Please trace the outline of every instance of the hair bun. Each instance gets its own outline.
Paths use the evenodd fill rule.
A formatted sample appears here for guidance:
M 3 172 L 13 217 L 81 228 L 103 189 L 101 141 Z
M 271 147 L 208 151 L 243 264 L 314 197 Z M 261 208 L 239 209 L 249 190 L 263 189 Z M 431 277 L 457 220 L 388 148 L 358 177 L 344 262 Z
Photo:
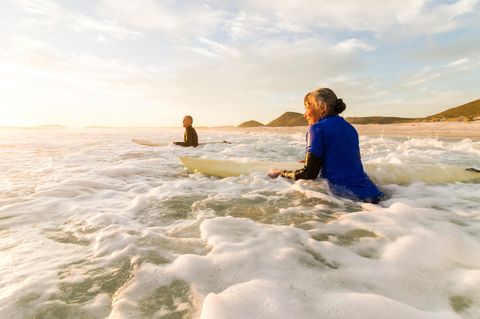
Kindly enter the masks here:
M 339 114 L 343 112 L 346 108 L 346 106 L 342 99 L 340 98 L 341 99 L 337 99 L 336 104 L 336 105 L 335 109 L 337 114 Z

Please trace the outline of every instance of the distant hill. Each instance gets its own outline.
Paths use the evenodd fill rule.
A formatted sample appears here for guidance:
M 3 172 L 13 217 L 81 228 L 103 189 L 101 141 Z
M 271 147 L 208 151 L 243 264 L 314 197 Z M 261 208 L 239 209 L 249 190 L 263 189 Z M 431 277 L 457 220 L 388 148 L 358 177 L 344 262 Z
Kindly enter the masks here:
M 345 119 L 349 122 L 353 124 L 385 124 L 400 123 L 417 122 L 421 120 L 417 118 L 408 118 L 390 117 L 373 116 L 369 117 L 346 117 Z M 295 112 L 286 112 L 276 119 L 266 125 L 270 127 L 295 126 L 307 126 L 308 124 L 303 115 L 303 114 Z
M 480 120 L 480 99 L 479 99 L 463 105 L 449 109 L 440 113 L 423 118 L 412 118 L 390 117 L 375 116 L 361 117 L 347 117 L 344 119 L 353 124 L 384 124 L 401 123 L 424 122 L 447 121 L 465 121 Z M 285 112 L 279 117 L 267 124 L 267 126 L 272 127 L 304 126 L 308 125 L 306 120 L 304 118 L 303 114 L 295 112 Z M 261 125 L 261 123 L 254 121 L 249 121 L 241 124 L 241 125 L 252 122 L 253 123 L 257 123 Z M 254 127 L 252 126 L 238 126 L 241 127 Z
M 409 118 L 391 117 L 371 116 L 369 117 L 347 117 L 345 118 L 349 123 L 354 124 L 382 124 L 403 123 L 418 122 L 422 120 L 423 119 L 415 118 Z
M 307 126 L 308 124 L 306 120 L 303 115 L 304 114 L 293 112 L 285 112 L 279 117 L 267 124 L 267 126 L 272 127 L 296 126 Z
M 460 106 L 452 108 L 442 112 L 425 118 L 424 121 L 469 121 L 480 118 L 480 99 L 476 100 Z
M 353 124 L 385 124 L 400 123 L 417 122 L 423 120 L 416 118 L 408 118 L 390 117 L 373 116 L 369 117 L 346 117 L 345 119 L 349 122 Z M 272 127 L 299 126 L 307 126 L 308 124 L 305 119 L 303 114 L 295 112 L 286 112 L 279 117 L 266 125 Z
M 265 125 L 259 122 L 254 120 L 252 120 L 244 122 L 237 126 L 240 127 L 244 128 L 255 127 L 263 126 Z

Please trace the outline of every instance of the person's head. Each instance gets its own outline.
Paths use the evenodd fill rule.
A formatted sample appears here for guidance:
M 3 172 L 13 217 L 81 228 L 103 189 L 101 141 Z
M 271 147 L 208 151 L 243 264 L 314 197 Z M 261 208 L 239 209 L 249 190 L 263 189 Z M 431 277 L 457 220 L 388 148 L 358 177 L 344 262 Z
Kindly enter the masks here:
M 186 127 L 184 128 L 191 126 L 193 124 L 193 120 L 192 116 L 188 115 L 186 115 L 185 117 L 184 115 L 183 122 L 183 127 Z
M 341 113 L 345 110 L 346 106 L 342 99 L 338 99 L 335 93 L 331 89 L 327 88 L 321 88 L 314 91 L 307 93 L 304 99 L 305 111 L 304 116 L 310 126 L 315 123 L 320 119 L 326 116 L 333 115 L 337 115 Z

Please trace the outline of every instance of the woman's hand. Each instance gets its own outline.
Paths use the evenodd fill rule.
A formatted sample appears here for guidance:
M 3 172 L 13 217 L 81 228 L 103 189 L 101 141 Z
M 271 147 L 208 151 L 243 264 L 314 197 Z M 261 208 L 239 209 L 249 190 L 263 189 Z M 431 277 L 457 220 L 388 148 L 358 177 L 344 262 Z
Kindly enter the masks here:
M 266 174 L 271 178 L 276 178 L 281 175 L 282 171 L 283 170 L 275 169 L 270 169 L 268 173 Z

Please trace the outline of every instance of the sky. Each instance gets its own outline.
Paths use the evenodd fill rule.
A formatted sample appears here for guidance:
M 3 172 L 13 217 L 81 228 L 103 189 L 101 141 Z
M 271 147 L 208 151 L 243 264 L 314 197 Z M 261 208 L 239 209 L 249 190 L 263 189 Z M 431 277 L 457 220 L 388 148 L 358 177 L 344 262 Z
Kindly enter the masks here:
M 320 87 L 330 87 L 348 104 L 344 116 L 380 116 L 424 117 L 480 98 L 480 0 L 439 1 L 427 0 L 336 0 L 332 1 L 316 0 L 141 0 L 129 1 L 107 0 L 1 0 L 0 5 L 0 126 L 28 126 L 57 124 L 75 127 L 93 126 L 180 126 L 184 114 L 192 115 L 196 126 L 236 125 L 252 119 L 267 123 L 287 111 L 303 112 L 303 98 L 306 93 Z

